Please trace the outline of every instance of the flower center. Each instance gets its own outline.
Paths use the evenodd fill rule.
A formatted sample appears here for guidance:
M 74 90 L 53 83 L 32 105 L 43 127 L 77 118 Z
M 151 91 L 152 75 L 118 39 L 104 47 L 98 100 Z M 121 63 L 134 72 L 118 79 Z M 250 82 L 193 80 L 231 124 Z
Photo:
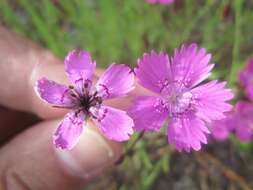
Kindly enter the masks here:
M 97 92 L 93 93 L 95 94 L 89 95 L 91 94 L 84 95 L 81 97 L 80 98 L 80 107 L 84 113 L 89 114 L 89 109 L 92 107 L 100 106 L 102 103 L 102 98 L 98 96 L 97 97 Z
M 179 82 L 169 83 L 165 81 L 163 84 L 161 92 L 162 94 L 165 98 L 166 106 L 170 114 L 174 116 L 179 116 L 187 112 L 191 109 L 191 105 L 193 100 L 193 95 L 182 82 Z
M 90 108 L 93 107 L 99 107 L 102 103 L 103 100 L 102 97 L 99 96 L 97 91 L 91 93 L 88 91 L 86 91 L 81 94 L 77 92 L 73 86 L 69 86 L 69 89 L 72 91 L 71 96 L 77 99 L 79 103 L 76 108 L 76 114 L 77 114 L 82 111 L 83 112 L 88 116 L 88 115 L 92 116 L 94 115 L 90 112 Z M 85 88 L 87 87 L 85 86 L 84 86 Z
M 184 92 L 180 93 L 172 92 L 170 96 L 169 97 L 170 113 L 174 115 L 176 114 L 177 116 L 178 114 L 180 115 L 184 113 L 189 110 L 191 106 L 192 96 L 193 96 L 191 92 Z

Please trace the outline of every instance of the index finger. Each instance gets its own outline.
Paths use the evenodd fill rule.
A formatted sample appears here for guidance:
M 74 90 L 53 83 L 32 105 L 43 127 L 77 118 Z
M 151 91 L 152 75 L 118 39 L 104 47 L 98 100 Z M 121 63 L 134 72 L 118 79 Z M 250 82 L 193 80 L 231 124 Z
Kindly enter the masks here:
M 34 91 L 34 87 L 35 81 L 39 78 L 43 76 L 47 76 L 49 78 L 58 82 L 67 82 L 66 77 L 64 74 L 64 67 L 62 62 L 48 51 L 41 48 L 37 46 L 30 41 L 22 38 L 9 31 L 2 27 L 0 27 L 0 82 L 0 104 L 13 109 L 24 111 L 32 112 L 44 118 L 53 118 L 61 115 L 66 111 L 58 109 L 52 107 L 42 102 L 37 96 Z

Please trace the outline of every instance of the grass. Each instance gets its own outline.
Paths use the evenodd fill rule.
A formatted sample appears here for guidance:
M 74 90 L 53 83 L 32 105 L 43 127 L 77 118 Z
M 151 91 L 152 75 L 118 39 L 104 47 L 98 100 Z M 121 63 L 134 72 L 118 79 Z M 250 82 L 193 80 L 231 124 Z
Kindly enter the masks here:
M 104 67 L 113 62 L 129 64 L 133 67 L 136 63 L 136 59 L 146 52 L 154 49 L 158 51 L 162 50 L 171 53 L 173 49 L 183 43 L 197 42 L 213 54 L 213 60 L 216 64 L 212 78 L 228 79 L 231 87 L 236 88 L 237 70 L 245 65 L 245 60 L 252 55 L 253 41 L 253 27 L 252 23 L 253 17 L 253 2 L 244 0 L 176 0 L 176 4 L 169 6 L 154 6 L 144 3 L 144 0 L 71 0 L 61 0 L 57 1 L 43 0 L 39 1 L 25 0 L 0 0 L 0 21 L 5 25 L 20 34 L 31 39 L 49 49 L 62 59 L 70 49 L 79 48 L 90 51 L 100 67 Z M 159 175 L 170 171 L 170 151 L 166 146 L 166 137 L 152 134 L 145 139 L 137 143 L 135 149 L 136 153 L 130 158 L 126 158 L 120 170 L 132 169 L 125 175 L 134 175 L 133 181 L 118 183 L 123 180 L 118 178 L 117 188 L 121 190 L 128 189 L 150 189 Z M 162 159 L 157 159 L 155 155 L 159 155 Z

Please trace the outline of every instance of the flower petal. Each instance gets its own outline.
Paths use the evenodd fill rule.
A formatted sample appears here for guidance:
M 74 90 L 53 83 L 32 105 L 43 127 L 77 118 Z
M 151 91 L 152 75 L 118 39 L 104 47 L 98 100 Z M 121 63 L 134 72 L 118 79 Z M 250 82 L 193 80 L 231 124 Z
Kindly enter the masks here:
M 198 46 L 195 44 L 190 44 L 189 46 L 185 46 L 183 45 L 179 50 L 177 49 L 175 50 L 174 55 L 171 62 L 171 68 L 173 72 L 174 76 L 174 81 L 180 82 L 184 84 L 185 87 L 189 88 L 194 86 L 198 84 L 210 76 L 210 72 L 214 66 L 213 64 L 209 64 L 209 62 L 211 58 L 211 54 L 207 54 L 205 49 L 201 47 L 198 51 Z
M 96 68 L 96 62 L 93 62 L 89 53 L 85 51 L 78 51 L 74 50 L 70 52 L 69 52 L 64 61 L 65 65 L 65 69 L 69 79 L 76 87 L 79 93 L 82 93 L 85 89 L 82 88 L 90 88 L 90 87 L 92 83 L 92 78 Z
M 211 133 L 214 138 L 215 139 L 221 141 L 222 141 L 226 140 L 229 136 L 231 130 L 228 123 L 228 119 L 226 117 L 225 119 L 213 121 L 210 126 Z
M 205 125 L 203 121 L 192 115 L 184 118 L 172 118 L 172 119 L 167 130 L 168 140 L 169 143 L 175 145 L 176 149 L 181 152 L 182 151 L 190 152 L 191 148 L 197 151 L 201 149 L 201 143 L 206 144 L 207 144 L 206 132 L 207 133 L 209 133 L 209 131 Z
M 39 79 L 36 83 L 35 90 L 39 97 L 48 103 L 55 105 L 53 106 L 58 106 L 66 108 L 71 108 L 75 107 L 78 103 L 77 99 L 71 95 L 71 89 L 63 85 L 59 84 L 44 77 L 44 78 Z
M 81 113 L 77 114 L 73 112 L 69 112 L 71 113 L 66 114 L 63 121 L 60 124 L 54 134 L 54 143 L 57 148 L 63 149 L 67 149 L 69 150 L 73 148 L 77 143 L 83 130 L 83 123 L 85 116 Z
M 104 106 L 99 107 L 101 108 L 94 110 L 96 109 L 91 110 L 91 111 L 96 118 L 96 119 L 93 120 L 97 123 L 97 125 L 100 130 L 108 139 L 118 141 L 123 141 L 128 140 L 133 133 L 133 128 L 134 124 L 132 119 L 127 115 L 125 111 L 121 111 L 121 110 L 110 107 Z
M 127 66 L 123 64 L 113 64 L 108 68 L 106 70 L 99 79 L 96 85 L 96 89 L 97 89 L 99 95 L 104 99 L 108 99 L 116 97 L 124 96 L 125 95 L 130 91 L 134 89 L 134 75 L 130 68 Z
M 253 129 L 251 128 L 252 122 L 250 126 L 250 123 L 242 120 L 241 120 L 236 124 L 238 124 L 236 128 L 235 127 L 235 132 L 236 136 L 240 141 L 245 142 L 250 142 L 252 140 L 253 136 Z
M 193 95 L 194 105 L 197 111 L 197 115 L 206 121 L 209 122 L 212 120 L 219 120 L 225 118 L 224 112 L 228 112 L 232 109 L 232 105 L 229 104 L 225 102 L 233 98 L 233 94 L 230 89 L 226 89 L 224 88 L 226 84 L 225 82 L 224 82 L 211 81 L 203 85 L 201 85 L 191 90 L 191 91 Z
M 162 52 L 158 54 L 154 51 L 153 51 L 149 54 L 145 53 L 142 58 L 138 60 L 138 68 L 136 68 L 135 72 L 138 79 L 138 82 L 144 87 L 152 91 L 157 93 L 161 93 L 161 92 L 164 87 L 172 82 L 173 78 L 170 66 L 170 62 L 167 54 L 162 53 Z
M 252 118 L 253 112 L 253 104 L 245 101 L 238 101 L 238 102 L 235 107 L 236 108 L 235 110 L 233 124 L 234 122 L 234 128 L 237 138 L 243 142 L 249 142 L 253 137 L 253 116 Z
M 134 102 L 132 106 L 130 108 L 128 112 L 130 116 L 134 121 L 135 129 L 138 131 L 159 131 L 160 129 L 163 125 L 166 119 L 169 115 L 169 114 L 165 107 L 162 99 L 158 97 L 140 96 L 139 96 Z

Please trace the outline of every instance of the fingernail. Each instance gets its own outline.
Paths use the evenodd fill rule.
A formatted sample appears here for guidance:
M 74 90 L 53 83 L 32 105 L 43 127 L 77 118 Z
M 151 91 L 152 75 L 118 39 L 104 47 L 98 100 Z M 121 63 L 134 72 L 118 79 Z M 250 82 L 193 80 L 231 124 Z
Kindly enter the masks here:
M 63 166 L 66 171 L 70 174 L 77 177 L 88 179 L 93 177 L 99 174 L 102 170 L 111 165 L 117 160 L 116 155 L 113 150 L 101 135 L 97 132 L 90 128 L 96 126 L 84 126 L 84 130 L 82 135 L 77 145 L 71 150 L 63 150 L 55 148 L 56 154 Z M 91 125 L 90 123 L 86 125 Z

